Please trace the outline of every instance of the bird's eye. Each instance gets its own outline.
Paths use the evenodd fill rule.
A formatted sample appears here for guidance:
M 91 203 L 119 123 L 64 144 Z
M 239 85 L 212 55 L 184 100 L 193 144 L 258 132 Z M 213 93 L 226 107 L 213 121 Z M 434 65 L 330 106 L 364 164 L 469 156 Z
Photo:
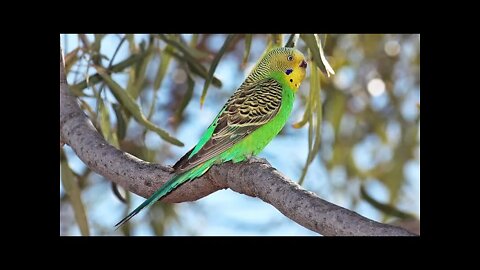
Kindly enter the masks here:
M 290 54 L 287 58 L 288 61 L 292 61 L 293 60 L 293 56 L 291 55 Z

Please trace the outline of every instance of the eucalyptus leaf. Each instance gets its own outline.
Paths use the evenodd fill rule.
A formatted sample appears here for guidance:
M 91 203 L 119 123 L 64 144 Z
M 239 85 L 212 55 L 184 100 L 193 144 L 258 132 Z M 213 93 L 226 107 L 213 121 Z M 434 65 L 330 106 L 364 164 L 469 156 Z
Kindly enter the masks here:
M 126 59 L 114 65 L 109 69 L 108 68 L 108 73 L 115 73 L 123 71 L 126 68 L 136 63 L 144 58 L 147 54 L 145 51 L 144 53 L 138 54 L 134 54 L 129 57 Z M 84 95 L 81 91 L 89 86 L 88 85 L 93 85 L 102 81 L 103 80 L 101 75 L 97 73 L 92 76 L 89 76 L 88 83 L 87 85 L 87 81 L 88 80 L 84 80 L 77 84 L 70 86 L 70 90 L 76 94 L 78 96 L 82 96 Z
M 160 34 L 158 35 L 157 35 L 160 39 L 164 41 L 168 44 L 174 47 L 180 51 L 185 55 L 186 55 L 197 61 L 202 58 L 206 58 L 210 55 L 206 52 L 201 51 L 195 48 L 195 46 L 189 46 L 185 44 L 181 42 L 183 41 L 172 38 L 170 38 L 166 35 L 164 34 Z
M 142 89 L 143 89 L 144 83 L 146 79 L 146 72 L 148 65 L 151 61 L 150 61 L 153 56 L 154 48 L 153 39 L 150 39 L 149 45 L 147 49 L 145 51 L 146 54 L 144 58 L 137 62 L 136 66 L 134 79 L 132 87 L 128 89 L 131 96 L 135 99 L 138 97 Z
M 226 38 L 223 45 L 220 49 L 218 53 L 216 55 L 210 67 L 204 86 L 200 100 L 200 105 L 203 106 L 207 92 L 209 86 L 212 81 L 216 68 L 220 60 L 234 39 L 236 35 L 231 34 L 226 37 Z
M 77 48 L 73 50 L 66 55 L 65 56 L 65 74 L 68 75 L 69 71 L 70 71 L 72 66 L 78 61 L 78 52 L 80 49 L 80 47 L 77 47 Z
M 167 71 L 172 57 L 171 52 L 174 48 L 170 45 L 167 45 L 164 50 L 160 53 L 160 61 L 156 76 L 155 77 L 153 86 L 155 91 L 159 89 Z
M 100 124 L 102 134 L 107 142 L 114 146 L 118 149 L 119 148 L 119 144 L 116 133 L 112 132 L 110 122 L 110 113 L 108 107 L 104 102 L 102 98 L 98 98 L 97 101 L 99 106 Z
M 205 79 L 209 78 L 208 77 L 208 72 L 206 68 L 202 65 L 194 55 L 192 48 L 185 45 L 175 40 L 169 38 L 164 35 L 158 35 L 162 40 L 171 45 L 181 52 L 184 56 L 178 56 L 180 55 L 171 53 L 182 62 L 187 62 L 193 72 Z M 212 81 L 212 84 L 217 87 L 222 87 L 222 83 L 218 78 L 214 77 Z
M 282 45 L 283 39 L 283 35 L 281 34 L 272 34 L 272 42 L 274 47 L 281 47 Z
M 186 93 L 185 94 L 184 98 L 183 98 L 181 103 L 177 110 L 175 112 L 175 119 L 176 121 L 180 121 L 181 118 L 184 110 L 189 103 L 193 95 L 193 91 L 195 86 L 195 82 L 191 76 L 190 73 L 191 72 L 187 70 L 187 84 L 188 84 Z
M 81 193 L 80 189 L 73 173 L 68 164 L 68 160 L 62 148 L 61 153 L 61 163 L 60 161 L 61 169 L 61 181 L 63 186 L 66 193 L 69 197 L 74 213 L 75 219 L 77 223 L 81 233 L 84 236 L 88 236 L 90 235 L 88 223 L 83 202 L 82 201 L 80 193 Z
M 253 35 L 251 34 L 245 34 L 245 50 L 242 62 L 243 66 L 244 65 L 247 63 L 250 53 L 251 48 L 252 40 Z
M 291 34 L 285 45 L 285 47 L 291 47 L 291 48 L 295 47 L 299 37 L 299 34 Z
M 310 81 L 310 92 L 311 94 L 309 102 L 310 105 L 308 109 L 310 111 L 308 119 L 309 126 L 308 139 L 308 150 L 307 160 L 302 171 L 299 181 L 299 185 L 302 185 L 304 181 L 310 165 L 319 152 L 321 143 L 321 139 L 322 113 L 322 105 L 320 92 L 321 88 L 320 81 L 320 72 L 315 65 L 310 65 L 311 72 Z
M 185 146 L 182 142 L 177 139 L 173 137 L 166 131 L 160 128 L 151 122 L 147 120 L 147 119 L 142 112 L 140 107 L 130 95 L 117 83 L 113 80 L 104 68 L 95 65 L 95 67 L 98 73 L 103 78 L 105 82 L 109 87 L 117 100 L 126 110 L 130 112 L 137 122 L 143 125 L 148 129 L 155 132 L 163 139 L 175 145 L 180 146 Z
M 332 68 L 326 59 L 324 55 L 323 49 L 320 40 L 316 34 L 301 34 L 300 36 L 305 42 L 308 47 L 312 53 L 312 54 L 314 61 L 319 68 L 330 78 L 330 74 L 335 74 L 334 70 Z
M 126 117 L 121 106 L 118 104 L 113 102 L 112 107 L 114 110 L 116 116 L 117 122 L 117 127 L 116 131 L 117 137 L 118 140 L 122 140 L 124 139 L 126 134 L 127 124 Z
M 416 218 L 414 214 L 407 213 L 398 209 L 393 206 L 388 204 L 382 203 L 373 198 L 366 190 L 364 186 L 365 185 L 361 185 L 360 190 L 361 195 L 364 200 L 377 209 L 388 215 L 397 217 L 403 219 L 409 219 Z

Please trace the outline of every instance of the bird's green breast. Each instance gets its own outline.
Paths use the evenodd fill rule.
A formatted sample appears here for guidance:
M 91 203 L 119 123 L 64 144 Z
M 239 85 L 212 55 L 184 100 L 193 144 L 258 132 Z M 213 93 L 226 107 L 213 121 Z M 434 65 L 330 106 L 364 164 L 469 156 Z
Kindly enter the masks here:
M 292 110 L 294 99 L 294 92 L 283 83 L 282 90 L 282 100 L 280 109 L 275 117 L 234 146 L 222 154 L 220 160 L 223 162 L 233 160 L 233 162 L 239 162 L 244 160 L 248 157 L 260 153 L 268 144 L 281 130 L 284 126 Z

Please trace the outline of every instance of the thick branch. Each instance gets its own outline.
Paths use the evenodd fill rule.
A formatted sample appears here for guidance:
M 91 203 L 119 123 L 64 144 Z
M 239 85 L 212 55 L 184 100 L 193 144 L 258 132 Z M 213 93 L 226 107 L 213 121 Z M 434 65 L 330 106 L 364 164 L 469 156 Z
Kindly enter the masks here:
M 194 201 L 221 189 L 229 188 L 239 193 L 259 198 L 272 205 L 289 218 L 309 229 L 324 235 L 383 235 L 410 236 L 414 235 L 403 229 L 393 226 L 379 223 L 368 219 L 354 212 L 320 199 L 315 194 L 304 189 L 284 176 L 264 160 L 258 159 L 251 159 L 247 162 L 237 164 L 229 163 L 214 166 L 203 176 L 179 187 L 163 199 L 164 202 L 175 202 Z M 168 167 L 143 161 L 108 144 L 97 131 L 79 106 L 77 98 L 69 91 L 64 72 L 62 53 L 60 50 L 60 140 L 71 146 L 80 159 L 91 169 L 132 192 L 144 197 L 148 197 L 164 183 L 168 180 L 172 169 Z

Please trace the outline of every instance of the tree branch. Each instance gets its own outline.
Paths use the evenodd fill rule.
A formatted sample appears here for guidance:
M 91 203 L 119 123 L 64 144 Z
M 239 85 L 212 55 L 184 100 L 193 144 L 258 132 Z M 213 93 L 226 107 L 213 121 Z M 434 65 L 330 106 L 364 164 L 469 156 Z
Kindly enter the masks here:
M 311 230 L 327 236 L 367 235 L 384 236 L 412 236 L 415 235 L 401 228 L 376 222 L 366 218 L 354 212 L 333 204 L 321 199 L 284 176 L 263 159 L 252 158 L 246 162 L 236 164 L 228 163 L 213 166 L 207 173 L 195 180 L 182 185 L 161 200 L 165 202 L 181 202 L 197 200 L 218 190 L 229 188 L 239 193 L 258 198 L 272 205 L 289 218 L 301 225 Z M 171 177 L 172 168 L 143 161 L 129 154 L 116 149 L 105 141 L 79 106 L 77 98 L 70 92 L 66 79 L 61 48 L 60 50 L 60 141 L 69 145 L 83 162 L 92 170 L 130 191 L 146 198 L 152 194 Z

